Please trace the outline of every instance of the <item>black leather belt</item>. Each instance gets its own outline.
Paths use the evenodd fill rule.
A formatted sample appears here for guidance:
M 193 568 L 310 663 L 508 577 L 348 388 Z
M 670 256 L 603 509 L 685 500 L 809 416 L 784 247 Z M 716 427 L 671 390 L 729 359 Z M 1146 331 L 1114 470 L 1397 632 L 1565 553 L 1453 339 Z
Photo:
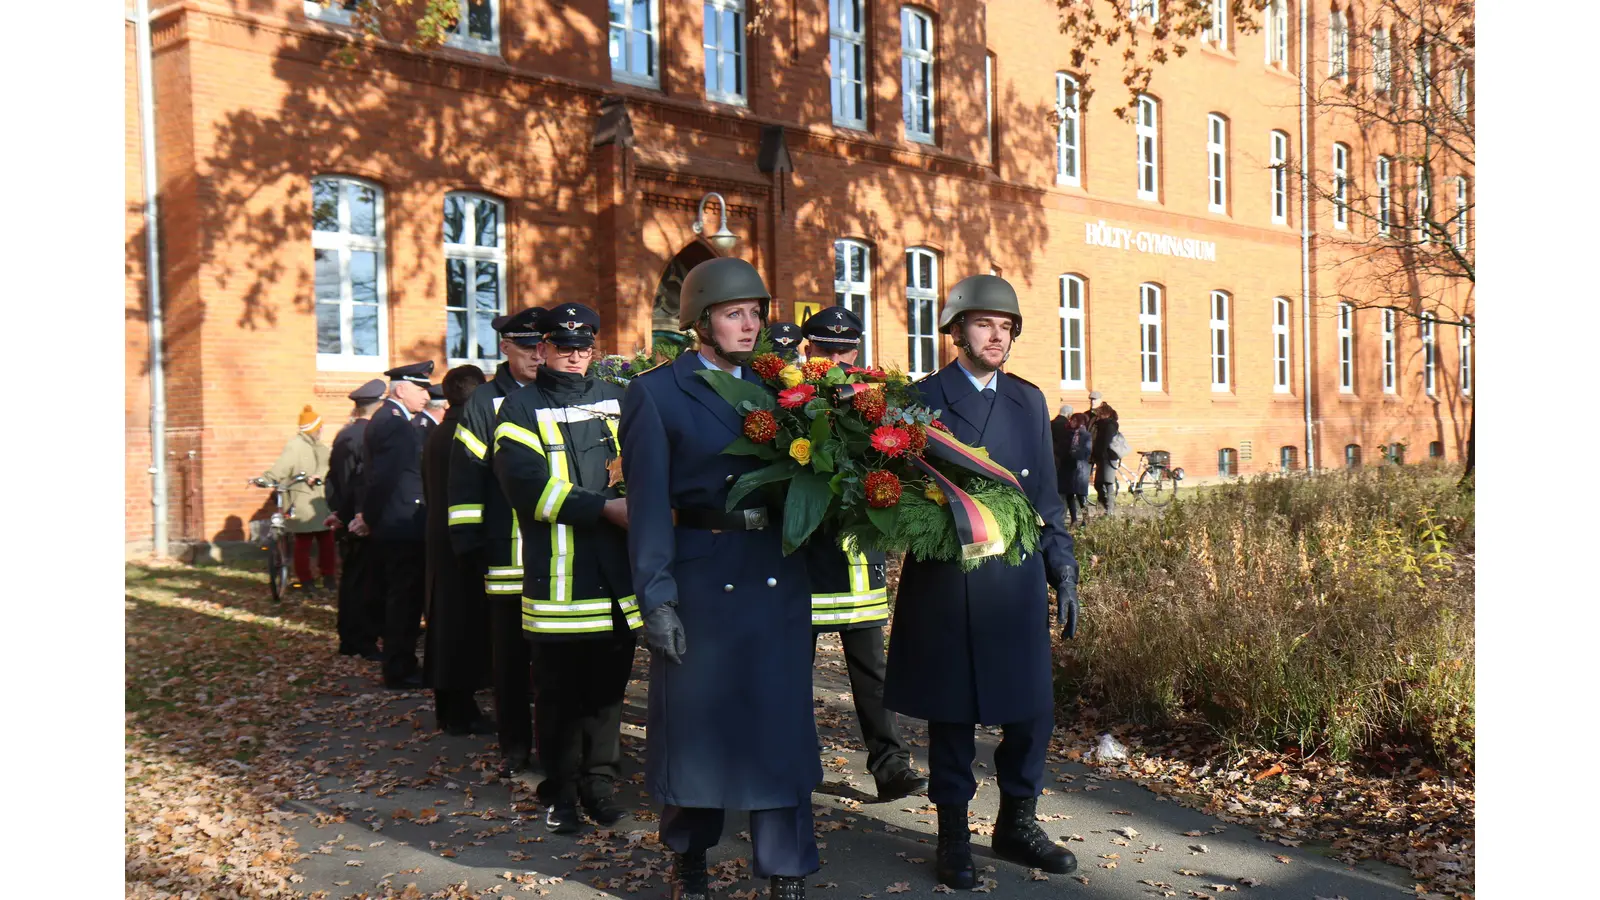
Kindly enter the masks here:
M 763 507 L 730 511 L 706 509 L 677 509 L 673 511 L 675 524 L 681 527 L 709 530 L 726 531 L 735 531 L 758 530 L 767 527 L 770 521 L 769 509 Z

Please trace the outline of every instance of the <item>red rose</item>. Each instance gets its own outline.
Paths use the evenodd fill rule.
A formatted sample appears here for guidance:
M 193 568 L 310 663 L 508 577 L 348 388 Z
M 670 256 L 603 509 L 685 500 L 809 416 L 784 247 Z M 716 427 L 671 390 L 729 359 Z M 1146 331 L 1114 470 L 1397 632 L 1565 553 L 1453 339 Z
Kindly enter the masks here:
M 883 418 L 887 407 L 881 392 L 877 390 L 864 390 L 856 393 L 852 399 L 852 403 L 857 412 L 861 414 L 868 424 L 876 424 Z
M 751 362 L 752 369 L 761 377 L 768 380 L 776 379 L 785 364 L 783 360 L 775 354 L 768 353 L 756 356 Z
M 873 447 L 888 456 L 897 457 L 907 450 L 911 442 L 910 436 L 905 429 L 893 426 L 881 426 L 872 433 L 871 442 Z
M 808 384 L 803 384 L 779 391 L 777 397 L 780 406 L 786 409 L 795 409 L 803 406 L 815 396 L 815 386 Z
M 764 410 L 755 410 L 746 416 L 743 426 L 743 432 L 745 436 L 755 443 L 765 443 L 770 441 L 776 436 L 777 428 L 776 420 L 770 411 Z
M 863 482 L 864 489 L 869 506 L 876 508 L 885 508 L 896 505 L 900 497 L 902 488 L 899 479 L 891 472 L 880 470 L 868 471 Z

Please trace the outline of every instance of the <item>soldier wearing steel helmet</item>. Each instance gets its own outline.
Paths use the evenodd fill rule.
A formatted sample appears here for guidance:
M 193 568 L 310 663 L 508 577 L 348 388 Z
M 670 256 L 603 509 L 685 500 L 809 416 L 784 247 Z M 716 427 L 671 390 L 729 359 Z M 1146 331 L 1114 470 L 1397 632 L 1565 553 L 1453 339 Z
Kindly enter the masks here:
M 715 368 L 758 386 L 761 382 L 748 366 L 770 306 L 770 293 L 753 266 L 739 259 L 719 257 L 691 269 L 681 286 L 680 327 L 694 332 L 699 347 L 631 381 L 624 396 L 620 432 L 629 517 L 629 553 L 646 644 L 651 648 L 646 785 L 662 804 L 660 839 L 675 852 L 675 900 L 706 900 L 709 892 L 706 851 L 719 842 L 727 811 L 749 811 L 754 873 L 771 879 L 771 900 L 803 900 L 805 877 L 820 867 L 809 797 L 822 777 L 812 705 L 810 590 L 803 555 L 783 556 L 780 519 L 756 492 L 727 512 L 728 493 L 736 478 L 763 465 L 758 458 L 721 453 L 743 431 L 743 417 L 697 373 Z
M 1001 277 L 977 274 L 954 285 L 940 318 L 939 329 L 953 338 L 957 360 L 917 383 L 921 401 L 937 412 L 960 441 L 987 448 L 990 458 L 1013 472 L 1044 522 L 1037 552 L 1024 555 L 1018 567 L 994 557 L 967 574 L 957 564 L 908 558 L 902 571 L 889 650 L 884 702 L 890 710 L 929 721 L 930 797 L 938 811 L 937 877 L 951 888 L 972 888 L 976 882 L 967 823 L 967 805 L 977 789 L 972 771 L 975 725 L 1002 725 L 1004 736 L 994 755 L 1001 804 L 991 845 L 999 858 L 1062 875 L 1077 868 L 1073 854 L 1051 841 L 1034 819 L 1053 722 L 1052 660 L 1047 587 L 1056 589 L 1060 622 L 1068 638 L 1075 633 L 1077 568 L 1057 486 L 1048 410 L 1041 390 L 1002 369 L 1024 324 L 1015 289 Z

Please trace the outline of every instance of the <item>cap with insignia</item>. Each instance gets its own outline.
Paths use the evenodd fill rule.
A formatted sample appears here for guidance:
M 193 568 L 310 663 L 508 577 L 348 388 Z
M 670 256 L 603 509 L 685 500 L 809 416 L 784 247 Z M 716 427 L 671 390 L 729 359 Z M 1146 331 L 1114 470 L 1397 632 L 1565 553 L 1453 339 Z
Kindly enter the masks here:
M 803 328 L 804 338 L 829 349 L 846 349 L 859 346 L 864 328 L 862 321 L 854 312 L 844 306 L 831 306 L 820 310 L 808 318 Z
M 770 339 L 775 353 L 785 360 L 791 360 L 797 357 L 801 341 L 803 337 L 801 328 L 793 323 L 783 322 L 772 322 L 769 326 Z
M 434 368 L 434 363 L 431 359 L 422 362 L 414 363 L 390 369 L 382 374 L 392 381 L 407 381 L 425 387 L 430 384 L 430 376 Z
M 372 379 L 354 390 L 347 395 L 350 400 L 358 404 L 374 402 L 383 398 L 387 388 L 381 379 Z
M 549 307 L 541 317 L 539 326 L 546 341 L 558 347 L 571 348 L 585 348 L 593 345 L 601 326 L 600 313 L 589 307 L 575 302 Z
M 543 313 L 543 308 L 534 306 L 497 320 L 500 324 L 496 327 L 501 336 L 522 347 L 536 347 L 543 339 L 539 326 L 539 318 Z
M 430 384 L 428 388 L 428 392 L 430 400 L 436 400 L 441 401 L 446 399 L 443 383 Z

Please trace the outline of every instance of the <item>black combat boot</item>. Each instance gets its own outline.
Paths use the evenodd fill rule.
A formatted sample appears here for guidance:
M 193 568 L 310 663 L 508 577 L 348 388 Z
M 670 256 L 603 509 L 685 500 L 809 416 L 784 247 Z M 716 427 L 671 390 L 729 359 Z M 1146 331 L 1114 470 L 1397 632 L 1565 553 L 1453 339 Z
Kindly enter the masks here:
M 770 880 L 770 900 L 805 900 L 805 878 L 798 876 L 773 876 Z
M 710 900 L 706 853 L 702 851 L 675 854 L 672 900 Z
M 967 818 L 968 809 L 965 805 L 939 804 L 937 808 L 938 824 L 936 855 L 936 876 L 941 883 L 951 888 L 970 890 L 978 884 L 972 856 Z
M 1035 820 L 1037 797 L 1017 798 L 1001 794 L 999 813 L 991 845 L 996 855 L 1003 859 L 1053 874 L 1068 874 L 1076 870 L 1077 862 L 1072 852 L 1052 842 Z
M 548 807 L 546 817 L 546 825 L 548 830 L 556 834 L 570 834 L 577 833 L 582 828 L 582 821 L 578 811 L 577 803 L 570 800 L 557 800 Z

